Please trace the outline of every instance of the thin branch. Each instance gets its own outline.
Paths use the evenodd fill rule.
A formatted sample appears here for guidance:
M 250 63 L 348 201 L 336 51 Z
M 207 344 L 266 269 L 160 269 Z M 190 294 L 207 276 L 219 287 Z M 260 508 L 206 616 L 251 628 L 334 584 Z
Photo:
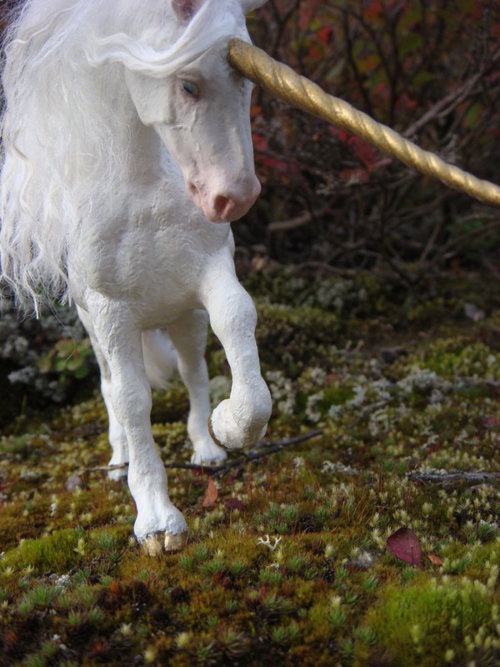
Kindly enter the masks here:
M 410 138 L 414 138 L 423 127 L 433 120 L 446 116 L 452 111 L 469 96 L 473 93 L 474 89 L 478 84 L 480 85 L 484 76 L 484 71 L 482 70 L 476 73 L 465 82 L 458 89 L 451 92 L 439 101 L 421 117 L 405 130 L 403 136 Z M 500 52 L 496 51 L 492 56 L 491 63 L 495 63 L 499 56 Z
M 268 235 L 278 232 L 283 232 L 293 230 L 308 224 L 312 221 L 313 217 L 311 213 L 306 211 L 295 217 L 288 220 L 280 221 L 276 221 L 269 223 L 267 227 L 267 231 Z
M 350 13 L 346 11 L 343 14 L 343 26 L 346 45 L 347 60 L 357 82 L 359 91 L 364 101 L 365 109 L 369 115 L 374 116 L 373 109 L 370 98 L 365 87 L 363 79 L 356 62 L 353 52 L 354 48 L 352 40 L 351 32 L 350 19 L 349 21 Z
M 197 471 L 215 476 L 222 475 L 230 470 L 261 459 L 273 454 L 277 453 L 288 447 L 300 444 L 309 440 L 320 436 L 324 432 L 317 430 L 291 438 L 281 440 L 276 442 L 268 441 L 263 441 L 247 453 L 236 459 L 214 466 L 175 462 L 165 463 L 165 468 L 172 469 L 181 469 Z M 80 471 L 77 475 L 80 476 L 93 472 L 107 472 L 119 470 L 126 470 L 128 467 L 128 462 L 123 464 L 91 467 Z
M 425 470 L 423 471 L 414 471 L 407 474 L 407 477 L 410 481 L 447 487 L 463 484 L 474 484 L 493 483 L 500 479 L 500 472 L 470 471 L 466 472 L 462 471 L 453 470 L 449 472 L 437 470 Z
M 263 441 L 256 447 L 247 453 L 237 459 L 228 461 L 222 464 L 215 466 L 206 466 L 194 464 L 170 463 L 165 464 L 166 468 L 194 470 L 216 476 L 222 476 L 232 469 L 241 467 L 246 464 L 255 462 L 272 454 L 277 453 L 288 447 L 303 443 L 322 434 L 322 430 L 316 430 L 303 435 L 275 442 L 267 441 Z

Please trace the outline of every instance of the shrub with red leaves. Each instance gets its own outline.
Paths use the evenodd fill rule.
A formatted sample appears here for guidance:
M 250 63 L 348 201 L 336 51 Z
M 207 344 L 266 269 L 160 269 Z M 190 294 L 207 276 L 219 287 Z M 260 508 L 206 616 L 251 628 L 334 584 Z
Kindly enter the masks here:
M 484 179 L 500 182 L 500 46 L 500 7 L 494 0 L 438 0 L 430 4 L 424 0 L 270 0 L 249 23 L 255 43 L 308 78 L 424 147 Z M 234 225 L 239 245 L 266 244 L 267 253 L 281 261 L 318 264 L 351 269 L 387 265 L 411 282 L 451 263 L 495 268 L 500 223 L 497 211 L 412 172 L 395 160 L 381 154 L 361 140 L 291 108 L 257 90 L 253 115 L 257 171 L 264 185 L 263 196 L 244 222 Z

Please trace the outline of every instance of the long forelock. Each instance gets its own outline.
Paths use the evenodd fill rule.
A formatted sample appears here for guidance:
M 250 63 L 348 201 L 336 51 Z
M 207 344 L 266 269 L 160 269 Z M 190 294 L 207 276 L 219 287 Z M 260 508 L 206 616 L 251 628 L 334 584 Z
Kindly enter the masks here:
M 239 0 L 206 0 L 184 29 L 180 29 L 173 17 L 166 15 L 167 0 L 157 0 L 158 20 L 149 26 L 143 25 L 140 4 L 132 0 L 113 3 L 103 0 L 28 0 L 10 28 L 5 41 L 6 63 L 3 73 L 5 104 L 2 118 L 3 162 L 1 175 L 0 254 L 2 276 L 12 285 L 21 304 L 32 302 L 37 307 L 47 290 L 59 296 L 67 296 L 66 253 L 80 227 L 83 210 L 98 209 L 133 158 L 124 151 L 123 137 L 127 130 L 125 120 L 120 123 L 112 102 L 96 88 L 95 68 L 104 63 L 119 63 L 125 67 L 155 77 L 166 77 L 193 61 L 215 43 L 232 35 L 245 36 L 246 30 Z M 103 23 L 102 16 L 115 19 L 115 25 Z
M 186 27 L 177 35 L 177 39 L 163 48 L 144 39 L 136 39 L 124 33 L 115 34 L 102 38 L 92 40 L 91 50 L 87 54 L 89 61 L 97 65 L 107 62 L 119 62 L 129 70 L 136 71 L 155 78 L 163 78 L 174 74 L 188 64 L 194 61 L 216 43 L 231 36 L 248 37 L 240 3 L 236 0 L 228 0 L 224 3 L 219 0 L 205 0 Z

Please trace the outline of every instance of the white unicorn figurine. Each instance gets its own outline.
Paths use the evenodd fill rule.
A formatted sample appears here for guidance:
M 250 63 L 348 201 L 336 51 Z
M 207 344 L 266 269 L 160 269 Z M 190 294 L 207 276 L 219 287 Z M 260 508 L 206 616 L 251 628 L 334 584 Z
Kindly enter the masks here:
M 229 223 L 247 213 L 261 190 L 254 170 L 249 113 L 251 84 L 231 69 L 226 60 L 227 41 L 232 35 L 249 42 L 244 15 L 265 2 L 255 0 L 27 0 L 12 24 L 6 43 L 3 127 L 4 156 L 1 177 L 1 270 L 21 305 L 34 304 L 35 312 L 48 294 L 74 301 L 91 340 L 100 367 L 102 392 L 109 416 L 109 438 L 112 448 L 111 465 L 128 463 L 128 483 L 138 510 L 134 533 L 149 554 L 181 549 L 188 535 L 185 519 L 169 500 L 165 470 L 151 434 L 151 385 L 162 385 L 176 366 L 190 394 L 188 432 L 194 448 L 193 463 L 208 464 L 225 459 L 225 450 L 249 446 L 263 437 L 271 411 L 271 397 L 260 372 L 255 336 L 256 313 L 252 300 L 236 279 L 233 258 L 234 245 Z M 233 375 L 230 396 L 211 412 L 204 354 L 208 320 L 223 346 Z

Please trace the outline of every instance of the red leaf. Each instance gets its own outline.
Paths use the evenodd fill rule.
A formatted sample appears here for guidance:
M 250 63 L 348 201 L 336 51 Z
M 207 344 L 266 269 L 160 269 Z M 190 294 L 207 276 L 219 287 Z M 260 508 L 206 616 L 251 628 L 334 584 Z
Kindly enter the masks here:
M 421 568 L 423 567 L 421 549 L 419 541 L 416 535 L 411 529 L 402 527 L 389 537 L 386 544 L 389 552 L 395 557 L 403 561 L 412 565 L 416 565 Z
M 372 21 L 380 18 L 383 14 L 384 8 L 380 0 L 371 0 L 367 5 L 363 12 L 364 18 L 369 21 Z
M 368 144 L 358 137 L 354 136 L 349 139 L 349 144 L 353 149 L 355 153 L 360 160 L 367 168 L 371 168 L 377 161 L 377 155 L 373 148 Z
M 483 424 L 483 426 L 489 429 L 494 429 L 499 427 L 500 425 L 500 418 L 495 415 L 491 415 L 491 416 L 481 418 L 481 420 Z
M 226 510 L 230 512 L 235 510 L 242 511 L 244 510 L 244 505 L 242 501 L 237 498 L 231 498 L 227 500 L 225 504 Z
M 114 580 L 112 581 L 111 581 L 108 588 L 109 592 L 111 598 L 117 599 L 121 599 L 123 591 L 119 581 L 115 580 Z
M 208 483 L 204 499 L 202 505 L 204 508 L 208 508 L 212 507 L 215 503 L 218 497 L 218 491 L 212 477 L 209 477 Z
M 333 28 L 329 27 L 330 26 L 326 26 L 320 28 L 317 33 L 319 41 L 326 46 L 328 46 L 332 40 L 333 32 Z

